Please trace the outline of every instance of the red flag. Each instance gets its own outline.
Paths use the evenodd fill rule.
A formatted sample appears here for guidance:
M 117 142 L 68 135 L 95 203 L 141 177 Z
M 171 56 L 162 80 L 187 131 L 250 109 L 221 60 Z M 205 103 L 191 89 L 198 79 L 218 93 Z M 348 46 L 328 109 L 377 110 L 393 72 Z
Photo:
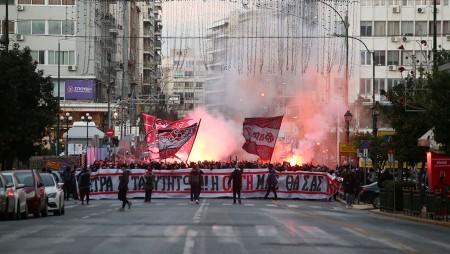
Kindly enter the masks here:
M 160 119 L 154 116 L 142 113 L 144 129 L 146 134 L 146 138 L 148 150 L 150 153 L 152 159 L 158 159 L 159 155 L 158 144 L 158 130 L 168 128 L 181 128 L 189 126 L 189 122 L 192 119 L 184 119 L 172 122 L 167 120 Z M 190 140 L 179 150 L 184 151 L 190 151 L 193 145 L 193 140 Z
M 176 153 L 193 137 L 194 137 L 197 132 L 198 128 L 198 122 L 192 125 L 184 128 L 174 128 L 158 129 L 158 139 L 159 155 L 160 159 L 171 158 L 176 157 Z
M 243 126 L 243 135 L 246 141 L 242 148 L 249 153 L 254 154 L 259 156 L 261 160 L 267 161 L 271 160 L 272 155 L 281 125 L 283 116 L 278 116 L 276 117 L 247 118 L 246 117 Z

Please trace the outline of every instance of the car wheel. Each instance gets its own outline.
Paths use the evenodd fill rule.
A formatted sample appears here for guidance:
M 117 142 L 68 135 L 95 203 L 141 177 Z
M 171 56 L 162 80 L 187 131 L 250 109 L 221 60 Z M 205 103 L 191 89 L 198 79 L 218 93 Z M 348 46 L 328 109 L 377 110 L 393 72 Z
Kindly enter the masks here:
M 26 203 L 25 207 L 25 211 L 22 213 L 21 214 L 21 219 L 27 219 L 28 217 L 28 206 Z
M 380 196 L 377 196 L 373 199 L 372 204 L 375 209 L 379 209 L 380 207 Z
M 57 210 L 53 212 L 55 216 L 58 215 L 58 216 L 61 215 L 61 205 L 62 207 L 61 202 L 59 202 L 58 210 Z
M 65 209 L 64 204 L 61 210 L 61 215 L 64 215 L 65 213 Z
M 0 217 L 2 218 L 0 219 L 4 219 L 7 220 L 9 215 L 8 212 L 8 201 L 6 201 L 6 205 L 5 208 L 6 208 L 4 212 Z

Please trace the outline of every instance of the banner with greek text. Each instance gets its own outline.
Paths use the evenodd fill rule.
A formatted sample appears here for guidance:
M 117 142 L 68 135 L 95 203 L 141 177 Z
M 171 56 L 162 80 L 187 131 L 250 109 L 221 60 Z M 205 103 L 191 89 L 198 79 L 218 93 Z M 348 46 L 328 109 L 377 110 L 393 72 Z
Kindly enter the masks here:
M 277 194 L 279 198 L 318 199 L 325 199 L 331 197 L 337 190 L 334 183 L 336 179 L 327 173 L 309 172 L 296 171 L 298 172 L 277 172 L 278 184 Z M 190 186 L 188 182 L 188 175 L 191 169 L 180 169 L 175 171 L 165 170 L 153 170 L 155 177 L 155 188 L 152 194 L 152 198 L 190 198 Z M 113 169 L 100 169 L 99 171 L 91 173 L 91 199 L 117 199 L 119 179 L 122 173 L 121 170 Z M 224 197 L 232 197 L 232 189 L 227 183 L 233 169 L 202 169 L 203 173 L 203 183 L 201 197 L 205 198 Z M 242 192 L 241 196 L 244 198 L 257 198 L 264 197 L 267 189 L 266 182 L 268 174 L 268 169 L 245 169 L 242 175 L 243 181 Z M 144 169 L 132 169 L 130 175 L 128 197 L 144 197 Z

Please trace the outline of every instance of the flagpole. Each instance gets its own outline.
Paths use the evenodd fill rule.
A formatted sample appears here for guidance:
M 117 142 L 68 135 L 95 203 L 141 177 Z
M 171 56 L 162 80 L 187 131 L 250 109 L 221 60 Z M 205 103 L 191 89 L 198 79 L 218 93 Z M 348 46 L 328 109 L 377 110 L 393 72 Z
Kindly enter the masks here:
M 200 118 L 198 125 L 195 135 L 193 142 L 193 144 L 191 147 L 186 160 L 186 164 L 188 164 L 188 160 L 191 152 L 192 151 L 192 147 L 194 146 L 196 137 L 199 129 L 200 127 L 201 120 Z

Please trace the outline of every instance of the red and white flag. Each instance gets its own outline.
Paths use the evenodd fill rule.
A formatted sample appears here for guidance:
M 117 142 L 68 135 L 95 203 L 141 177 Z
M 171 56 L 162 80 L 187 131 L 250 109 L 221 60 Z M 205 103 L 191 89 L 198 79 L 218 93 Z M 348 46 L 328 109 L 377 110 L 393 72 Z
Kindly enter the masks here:
M 142 113 L 143 122 L 144 130 L 146 134 L 146 139 L 148 151 L 149 151 L 151 155 L 151 159 L 155 160 L 159 159 L 158 138 L 158 130 L 168 128 L 181 128 L 189 126 L 190 119 L 184 119 L 172 122 L 167 120 L 160 119 L 154 116 L 144 113 Z M 188 153 L 185 151 L 190 151 L 192 148 L 194 140 L 189 140 L 179 151 L 183 153 Z
M 192 125 L 184 128 L 174 128 L 158 129 L 157 140 L 158 138 L 159 155 L 160 159 L 171 158 L 177 157 L 176 155 L 179 150 L 192 138 L 196 135 L 198 128 L 198 122 Z
M 246 141 L 242 148 L 249 153 L 254 154 L 259 156 L 261 160 L 270 162 L 272 155 L 281 125 L 283 116 L 278 116 L 276 117 L 247 118 L 246 117 L 243 126 L 243 135 Z

